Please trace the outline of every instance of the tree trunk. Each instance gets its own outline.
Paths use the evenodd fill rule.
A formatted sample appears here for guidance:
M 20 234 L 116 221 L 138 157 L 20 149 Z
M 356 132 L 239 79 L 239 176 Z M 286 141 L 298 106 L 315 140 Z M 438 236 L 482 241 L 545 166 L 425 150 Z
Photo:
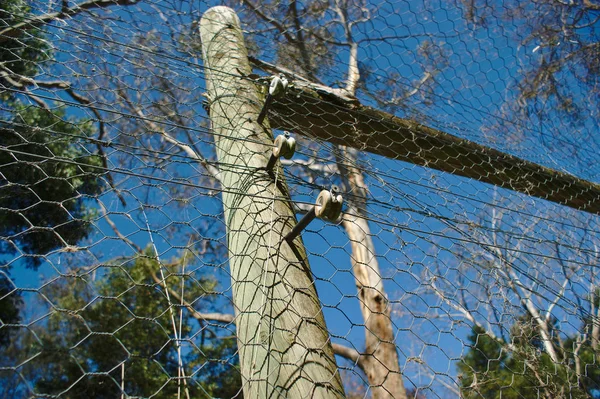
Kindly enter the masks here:
M 591 344 L 593 351 L 597 352 L 600 345 L 600 306 L 597 307 L 598 304 L 597 299 L 597 294 L 598 292 L 596 287 L 592 286 L 591 295 L 591 303 L 592 309 L 591 313 L 592 315 L 591 320 L 592 324 L 591 339 Z
M 200 24 L 208 95 L 211 100 L 210 114 L 218 159 L 221 166 L 221 178 L 233 293 L 244 398 L 339 398 L 345 396 L 316 291 L 302 242 L 298 237 L 291 246 L 282 239 L 296 222 L 281 168 L 276 167 L 273 175 L 264 170 L 273 146 L 273 136 L 265 120 L 266 129 L 255 122 L 264 101 L 253 82 L 242 76 L 251 73 L 238 17 L 228 7 L 213 7 L 205 13 Z
M 356 166 L 358 161 L 357 150 L 339 146 L 338 164 L 348 186 L 347 189 L 352 192 L 354 199 L 349 203 L 343 218 L 343 225 L 351 243 L 352 250 L 351 261 L 357 287 L 358 297 L 365 324 L 366 342 L 366 348 L 363 354 L 364 370 L 368 377 L 373 399 L 382 399 L 386 398 L 403 399 L 407 397 L 399 365 L 388 300 L 384 287 L 369 226 L 366 218 L 366 196 L 367 192 L 362 173 Z

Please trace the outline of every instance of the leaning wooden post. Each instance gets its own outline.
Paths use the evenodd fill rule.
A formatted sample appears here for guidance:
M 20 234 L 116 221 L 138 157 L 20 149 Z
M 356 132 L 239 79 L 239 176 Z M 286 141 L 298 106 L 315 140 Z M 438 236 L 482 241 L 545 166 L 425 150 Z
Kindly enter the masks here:
M 245 398 L 339 398 L 345 396 L 318 298 L 302 242 L 299 238 L 289 245 L 283 238 L 296 222 L 281 169 L 275 168 L 274 173 L 267 172 L 266 167 L 273 145 L 273 136 L 266 120 L 262 126 L 256 122 L 264 100 L 255 84 L 245 77 L 251 73 L 238 16 L 229 8 L 220 6 L 209 9 L 203 16 L 200 25 L 207 89 L 210 100 L 210 116 L 220 170 L 227 235 L 241 370 Z

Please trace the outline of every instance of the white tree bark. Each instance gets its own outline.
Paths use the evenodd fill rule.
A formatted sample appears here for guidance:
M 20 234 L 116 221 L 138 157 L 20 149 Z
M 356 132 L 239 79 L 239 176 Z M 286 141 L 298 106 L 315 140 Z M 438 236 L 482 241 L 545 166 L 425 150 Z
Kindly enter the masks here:
M 338 165 L 348 189 L 352 192 L 354 199 L 348 202 L 348 209 L 343 218 L 343 225 L 350 240 L 352 249 L 351 260 L 361 309 L 365 326 L 366 335 L 363 368 L 368 377 L 373 399 L 403 399 L 407 397 L 399 364 L 392 323 L 390 315 L 389 301 L 385 291 L 369 225 L 366 218 L 367 189 L 362 172 L 358 166 L 358 150 L 339 145 Z M 358 64 L 358 45 L 352 37 L 351 23 L 347 17 L 348 2 L 337 0 L 335 9 L 345 32 L 346 39 L 350 45 L 346 86 L 346 95 L 355 97 L 360 75 Z
M 350 241 L 352 250 L 351 259 L 359 301 L 365 325 L 365 351 L 362 355 L 363 361 L 363 368 L 368 377 L 373 399 L 403 399 L 407 397 L 399 364 L 390 312 L 389 301 L 386 295 L 373 242 L 369 225 L 366 219 L 367 190 L 362 173 L 356 166 L 358 162 L 356 150 L 345 147 L 339 147 L 342 154 L 338 161 L 338 165 L 347 184 L 354 197 L 353 202 L 349 202 L 347 210 L 343 217 L 343 225 Z

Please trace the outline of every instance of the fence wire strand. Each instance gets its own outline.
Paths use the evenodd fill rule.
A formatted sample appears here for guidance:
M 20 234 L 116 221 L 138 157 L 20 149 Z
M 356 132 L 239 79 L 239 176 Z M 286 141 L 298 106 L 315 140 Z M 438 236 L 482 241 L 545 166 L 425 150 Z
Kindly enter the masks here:
M 163 0 L 89 0 L 51 1 L 5 0 L 0 6 L 0 398 L 415 398 L 596 398 L 600 396 L 599 170 L 600 4 L 594 1 L 438 0 L 175 1 Z M 294 240 L 288 237 L 293 226 L 316 211 L 315 200 L 336 185 L 344 201 L 340 217 L 313 219 Z M 207 28 L 231 17 L 218 5 L 230 6 L 239 18 L 251 69 L 219 65 L 218 57 L 238 59 L 235 23 L 228 22 L 216 38 L 207 37 Z M 268 171 L 274 138 L 287 131 L 297 143 L 292 157 L 279 157 Z M 290 81 L 285 93 L 273 96 L 261 125 L 257 120 L 274 77 Z

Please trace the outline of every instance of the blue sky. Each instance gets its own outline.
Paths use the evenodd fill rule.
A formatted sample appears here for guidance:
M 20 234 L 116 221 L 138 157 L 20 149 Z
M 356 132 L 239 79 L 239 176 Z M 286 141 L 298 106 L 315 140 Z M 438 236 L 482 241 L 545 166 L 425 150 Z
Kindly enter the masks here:
M 182 3 L 152 2 L 129 8 L 108 10 L 101 24 L 82 16 L 44 29 L 56 48 L 56 63 L 43 70 L 39 79 L 74 79 L 82 91 L 97 99 L 97 106 L 111 123 L 107 139 L 124 144 L 107 150 L 111 167 L 120 167 L 135 174 L 114 173 L 116 183 L 128 202 L 124 208 L 112 191 L 100 198 L 121 233 L 143 248 L 151 242 L 145 223 L 149 224 L 162 261 L 179 255 L 192 234 L 200 234 L 225 246 L 218 189 L 211 190 L 202 168 L 165 143 L 135 116 L 123 114 L 110 91 L 118 81 L 145 108 L 148 118 L 164 127 L 181 141 L 194 144 L 214 160 L 199 94 L 204 88 L 202 60 L 175 51 L 169 29 L 185 35 L 184 42 L 194 40 L 192 24 L 211 4 L 202 2 Z M 489 232 L 493 208 L 503 211 L 504 247 L 525 242 L 526 250 L 517 260 L 522 270 L 543 263 L 540 303 L 553 292 L 556 273 L 548 242 L 565 246 L 568 260 L 588 265 L 599 228 L 597 218 L 471 180 L 367 154 L 360 160 L 370 191 L 369 217 L 397 332 L 397 340 L 407 379 L 419 386 L 430 386 L 433 398 L 441 387 L 409 359 L 417 355 L 437 374 L 455 376 L 454 362 L 463 352 L 468 325 L 455 322 L 456 313 L 428 291 L 427 274 L 445 267 L 451 284 L 458 274 L 459 254 Z M 486 27 L 473 27 L 465 21 L 460 2 L 429 1 L 425 2 L 400 1 L 375 7 L 370 20 L 355 27 L 356 41 L 393 35 L 399 38 L 361 44 L 359 54 L 365 77 L 374 90 L 390 89 L 390 79 L 396 79 L 398 93 L 414 87 L 428 70 L 435 71 L 435 85 L 423 87 L 394 110 L 399 116 L 421 117 L 423 123 L 539 163 L 598 181 L 596 145 L 573 142 L 569 123 L 564 122 L 564 136 L 552 136 L 562 122 L 551 110 L 523 122 L 506 120 L 502 107 L 515 98 L 518 78 L 527 65 L 534 65 L 543 48 L 535 41 L 522 45 L 517 41 L 529 28 L 491 20 Z M 364 348 L 364 333 L 349 257 L 351 248 L 341 226 L 315 221 L 303 235 L 329 328 L 333 334 L 360 350 Z M 99 264 L 134 252 L 116 236 L 102 216 L 94 223 L 95 231 L 82 245 L 88 245 L 87 256 Z M 37 272 L 14 267 L 12 273 L 18 288 L 38 288 L 65 270 L 71 255 L 55 252 Z M 193 135 L 191 141 L 178 121 L 165 120 L 151 104 L 165 94 L 157 77 L 168 77 L 184 100 L 174 105 L 184 115 Z M 344 80 L 347 53 L 342 47 L 320 77 L 325 84 L 338 85 Z M 196 267 L 222 281 L 222 289 L 229 295 L 227 264 L 199 261 Z M 276 60 L 270 31 L 253 36 L 261 59 Z M 569 303 L 560 303 L 557 312 L 565 321 L 565 332 L 577 329 L 577 319 Z M 296 184 L 294 200 L 310 202 L 319 191 L 315 184 Z M 328 144 L 313 142 L 309 148 L 299 148 L 298 158 L 306 158 L 315 151 L 318 158 L 328 158 Z M 582 137 L 597 132 L 597 115 L 590 114 L 579 127 Z M 70 107 L 73 116 L 94 118 L 93 114 L 84 107 Z M 571 293 L 585 294 L 585 275 Z M 436 56 L 429 60 L 422 54 L 425 41 Z M 48 310 L 27 306 L 31 319 Z M 127 128 L 133 125 L 149 134 L 129 135 Z M 153 69 L 141 75 L 139 64 L 149 61 Z M 64 93 L 44 92 L 60 101 L 68 98 Z M 319 181 L 325 186 L 336 179 L 324 174 Z M 376 103 L 362 92 L 358 95 L 366 105 Z M 581 238 L 583 252 L 570 248 Z M 243 28 L 249 33 L 257 27 L 244 24 Z M 537 230 L 526 231 L 533 222 Z M 169 151 L 178 155 L 167 160 Z

